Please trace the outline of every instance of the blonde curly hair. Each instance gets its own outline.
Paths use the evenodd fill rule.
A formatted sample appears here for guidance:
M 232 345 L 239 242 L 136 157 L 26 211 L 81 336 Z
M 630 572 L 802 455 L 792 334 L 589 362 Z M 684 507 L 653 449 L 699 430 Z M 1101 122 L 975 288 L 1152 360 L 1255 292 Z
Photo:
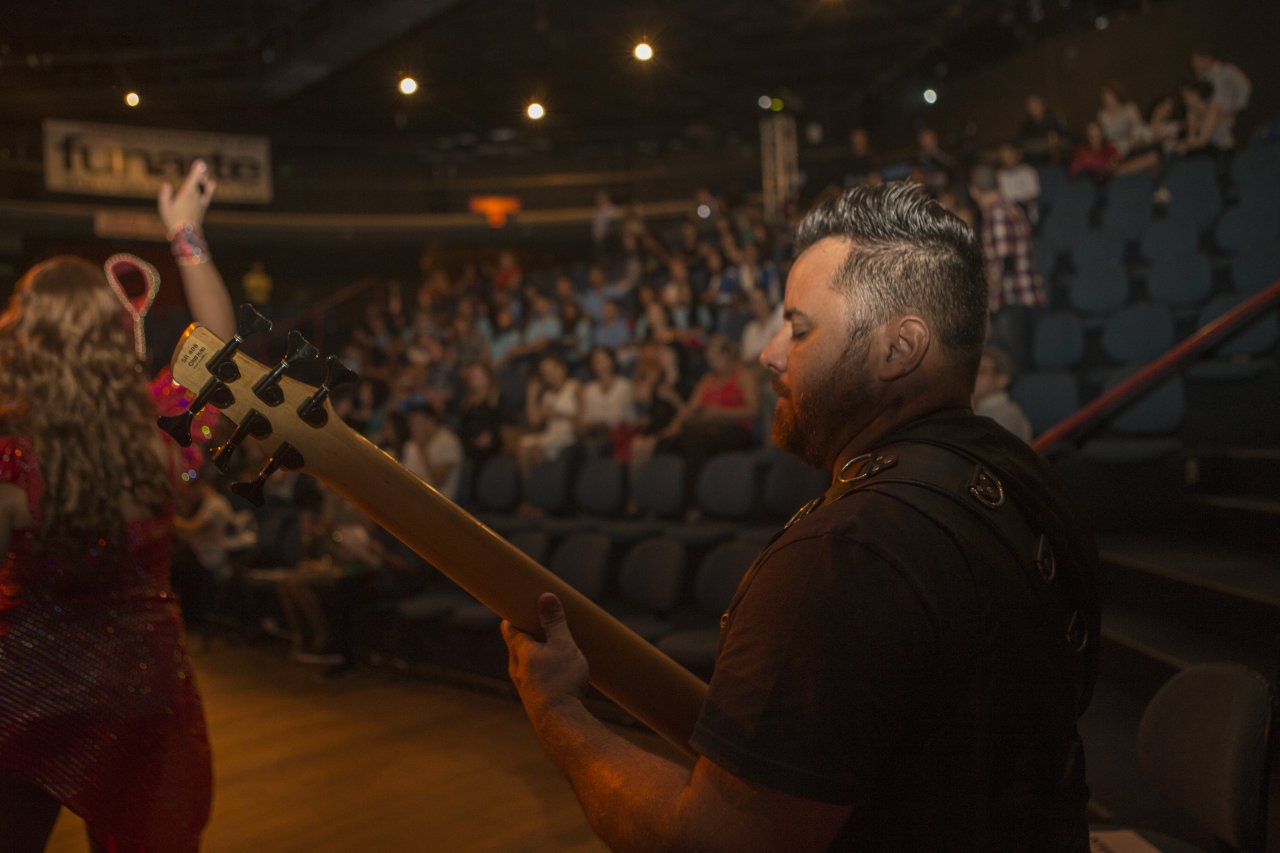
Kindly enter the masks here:
M 101 268 L 75 257 L 59 256 L 34 266 L 20 280 L 6 310 L 0 316 L 0 434 L 27 436 L 32 443 L 46 484 L 42 505 L 41 536 L 48 543 L 77 533 L 110 534 L 122 530 L 124 522 L 123 495 L 154 514 L 166 508 L 173 493 L 164 461 L 154 450 L 156 410 L 133 347 L 128 321 Z

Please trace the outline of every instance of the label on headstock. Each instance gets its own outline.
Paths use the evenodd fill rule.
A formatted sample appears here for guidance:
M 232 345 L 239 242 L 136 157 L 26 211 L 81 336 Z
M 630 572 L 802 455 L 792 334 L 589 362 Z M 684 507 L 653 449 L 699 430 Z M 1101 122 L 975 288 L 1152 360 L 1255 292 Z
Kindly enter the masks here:
M 181 353 L 178 360 L 182 364 L 192 368 L 199 367 L 205 360 L 209 353 L 209 349 L 206 345 L 191 339 Z

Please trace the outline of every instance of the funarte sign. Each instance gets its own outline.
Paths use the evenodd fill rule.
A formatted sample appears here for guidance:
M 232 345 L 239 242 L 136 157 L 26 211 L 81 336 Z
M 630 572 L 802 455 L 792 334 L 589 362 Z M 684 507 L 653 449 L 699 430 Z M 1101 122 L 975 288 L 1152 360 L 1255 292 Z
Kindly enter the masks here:
M 44 168 L 46 188 L 51 191 L 121 197 L 154 198 L 163 182 L 180 182 L 195 159 L 205 159 L 218 186 L 218 201 L 237 203 L 270 203 L 272 196 L 269 140 L 265 137 L 206 133 L 52 120 L 44 121 Z

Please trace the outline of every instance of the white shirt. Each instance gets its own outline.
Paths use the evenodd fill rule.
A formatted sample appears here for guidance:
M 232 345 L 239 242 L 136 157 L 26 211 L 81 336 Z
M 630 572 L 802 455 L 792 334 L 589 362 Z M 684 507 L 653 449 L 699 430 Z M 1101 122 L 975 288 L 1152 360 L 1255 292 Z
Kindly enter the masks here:
M 1025 442 L 1030 442 L 1032 435 L 1032 429 L 1029 421 L 1021 407 L 1004 392 L 997 392 L 978 402 L 973 409 L 976 415 L 988 417 Z
M 401 463 L 411 472 L 433 486 L 450 500 L 455 500 L 458 496 L 464 452 L 460 441 L 457 436 L 445 427 L 439 426 L 429 441 L 425 450 L 412 440 L 405 443 L 401 451 Z M 451 464 L 450 470 L 442 482 L 434 482 L 429 469 Z
M 603 425 L 610 428 L 619 425 L 633 423 L 635 415 L 635 405 L 633 387 L 631 381 L 624 377 L 615 377 L 607 392 L 598 380 L 592 380 L 583 386 L 582 410 L 581 417 L 586 425 Z
M 1011 168 L 998 170 L 996 175 L 1000 194 L 1008 201 L 1018 203 L 1033 201 L 1038 198 L 1040 191 L 1040 184 L 1038 174 L 1035 169 L 1026 164 L 1020 164 Z

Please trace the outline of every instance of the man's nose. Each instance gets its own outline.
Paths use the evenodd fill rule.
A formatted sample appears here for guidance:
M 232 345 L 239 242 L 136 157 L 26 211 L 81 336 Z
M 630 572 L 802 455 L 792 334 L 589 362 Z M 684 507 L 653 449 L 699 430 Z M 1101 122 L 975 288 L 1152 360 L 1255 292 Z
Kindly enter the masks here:
M 774 334 L 761 352 L 759 359 L 760 364 L 772 373 L 781 375 L 786 369 L 786 350 L 785 339 L 787 335 L 787 330 L 785 326 Z

